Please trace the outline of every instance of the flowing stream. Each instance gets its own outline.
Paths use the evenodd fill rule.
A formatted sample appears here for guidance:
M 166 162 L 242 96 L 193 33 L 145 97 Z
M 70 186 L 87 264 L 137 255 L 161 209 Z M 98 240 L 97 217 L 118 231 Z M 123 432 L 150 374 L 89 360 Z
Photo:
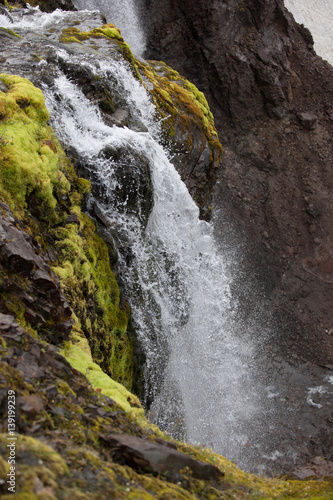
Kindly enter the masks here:
M 150 132 L 135 132 L 127 128 L 111 127 L 104 124 L 97 108 L 87 100 L 81 91 L 62 74 L 56 78 L 52 91 L 45 88 L 48 108 L 51 112 L 53 126 L 62 140 L 76 149 L 85 164 L 98 182 L 104 186 L 105 200 L 99 207 L 123 240 L 130 242 L 132 257 L 129 265 L 120 252 L 122 279 L 130 299 L 137 330 L 146 353 L 146 388 L 144 400 L 151 403 L 149 415 L 152 420 L 176 436 L 211 444 L 216 440 L 216 425 L 220 435 L 229 435 L 229 448 L 239 448 L 247 439 L 243 432 L 260 414 L 260 404 L 255 390 L 249 363 L 254 347 L 244 334 L 241 343 L 235 334 L 234 308 L 229 295 L 229 282 L 222 256 L 217 253 L 210 224 L 199 220 L 199 211 L 159 142 L 159 125 L 155 120 L 154 109 L 144 88 L 135 80 L 125 64 L 100 61 L 94 63 L 80 59 L 80 65 L 86 65 L 105 80 L 115 78 L 134 115 L 147 126 Z M 105 148 L 143 155 L 149 164 L 153 187 L 153 208 L 145 229 L 141 227 L 140 217 L 126 211 L 113 192 L 117 186 L 114 176 L 114 161 L 100 155 Z M 69 57 L 64 53 L 59 53 L 59 57 Z
M 199 211 L 171 162 L 168 152 L 161 146 L 160 127 L 154 107 L 146 90 L 134 77 L 127 63 L 116 52 L 112 55 L 74 44 L 60 49 L 56 33 L 77 20 L 78 13 L 56 12 L 47 16 L 32 8 L 28 15 L 15 18 L 12 24 L 6 16 L 0 16 L 0 24 L 23 34 L 21 39 L 14 40 L 19 47 L 28 40 L 32 51 L 37 52 L 42 35 L 47 34 L 44 59 L 32 68 L 25 63 L 18 68 L 19 56 L 8 57 L 9 70 L 27 76 L 43 88 L 53 127 L 64 144 L 76 152 L 81 166 L 94 185 L 93 194 L 88 201 L 88 209 L 93 213 L 98 209 L 118 247 L 120 280 L 131 305 L 135 328 L 146 357 L 144 372 L 145 385 L 142 399 L 150 419 L 175 437 L 209 446 L 246 469 L 257 471 L 270 466 L 284 455 L 288 464 L 292 463 L 315 431 L 312 426 L 313 412 L 326 411 L 326 398 L 330 397 L 332 380 L 312 379 L 306 371 L 301 372 L 282 360 L 276 369 L 265 356 L 265 345 L 270 336 L 270 326 L 263 326 L 259 320 L 245 324 L 237 316 L 238 300 L 231 292 L 230 261 L 234 256 L 217 245 L 214 239 L 213 226 L 199 219 Z M 117 94 L 136 126 L 131 128 L 107 124 L 98 108 L 64 72 L 65 65 L 73 70 L 87 71 L 101 79 L 112 95 Z M 141 194 L 135 210 L 130 205 L 130 188 L 125 173 L 129 170 L 134 172 L 134 188 L 140 193 L 142 179 L 149 177 L 152 187 Z M 96 24 L 96 16 L 81 14 L 81 29 L 90 29 Z M 145 200 L 152 196 L 152 210 L 146 209 Z M 304 415 L 301 429 L 298 420 L 298 411 Z M 126 14 L 137 16 L 134 9 Z

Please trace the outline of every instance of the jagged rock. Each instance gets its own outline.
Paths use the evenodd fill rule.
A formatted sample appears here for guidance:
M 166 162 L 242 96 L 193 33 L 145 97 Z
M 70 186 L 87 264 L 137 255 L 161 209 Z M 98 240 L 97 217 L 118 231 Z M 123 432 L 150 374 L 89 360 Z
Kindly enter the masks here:
M 24 236 L 24 234 L 12 225 L 3 220 L 2 219 L 0 230 L 1 261 L 2 260 L 6 261 L 11 268 L 19 272 L 24 272 L 29 274 L 33 269 L 38 268 L 45 269 L 46 266 L 40 257 L 35 252 L 31 245 Z
M 112 119 L 114 123 L 118 126 L 123 126 L 123 127 L 128 125 L 129 117 L 129 111 L 125 109 L 119 109 L 112 115 Z
M 23 305 L 25 318 L 33 325 L 47 331 L 48 335 L 52 334 L 54 342 L 68 338 L 72 327 L 71 310 L 61 289 L 58 280 L 52 272 L 42 256 L 39 245 L 35 239 L 20 228 L 21 224 L 13 215 L 7 206 L 2 204 L 3 211 L 0 212 L 0 266 L 7 275 L 0 285 L 0 303 L 3 311 L 10 311 L 9 304 L 17 302 Z M 11 323 L 12 316 L 2 315 L 0 319 L 0 329 L 6 329 Z M 23 278 L 24 288 L 21 286 Z
M 18 398 L 17 402 L 18 404 L 21 408 L 21 410 L 28 414 L 28 415 L 33 416 L 40 412 L 44 409 L 44 404 L 43 400 L 39 397 L 35 395 L 29 395 L 27 396 L 23 396 L 19 398 Z
M 42 11 L 47 12 L 52 12 L 57 9 L 59 9 L 67 11 L 75 11 L 76 9 L 72 1 L 73 0 L 31 0 L 30 5 L 34 6 L 38 5 Z
M 308 130 L 313 130 L 316 123 L 317 123 L 318 119 L 318 117 L 312 112 L 304 112 L 298 114 L 298 117 L 303 127 L 307 129 Z
M 8 330 L 11 326 L 14 321 L 15 318 L 13 316 L 0 313 L 0 330 Z
M 183 453 L 173 449 L 166 445 L 164 445 L 133 436 L 122 434 L 110 434 L 104 435 L 100 434 L 100 438 L 112 448 L 112 453 L 115 460 L 125 464 L 137 470 L 141 470 L 150 471 L 156 474 L 163 474 L 178 473 L 187 466 L 195 478 L 216 481 L 223 477 L 224 474 L 214 466 L 196 460 Z
M 112 170 L 112 182 L 115 182 L 115 187 L 112 194 L 115 198 L 115 201 L 121 211 L 132 213 L 136 215 L 142 223 L 146 224 L 148 220 L 153 204 L 153 193 L 149 163 L 146 158 L 130 148 L 114 148 L 110 146 L 106 146 L 101 153 L 101 157 L 110 159 Z M 107 203 L 108 192 L 98 193 L 99 186 L 96 184 L 93 189 L 94 195 L 104 203 Z

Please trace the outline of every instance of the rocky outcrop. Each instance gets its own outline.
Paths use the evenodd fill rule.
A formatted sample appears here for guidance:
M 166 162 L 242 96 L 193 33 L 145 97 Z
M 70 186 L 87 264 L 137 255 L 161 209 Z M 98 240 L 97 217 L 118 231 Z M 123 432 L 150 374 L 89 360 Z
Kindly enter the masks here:
M 127 499 L 132 496 L 137 498 L 214 499 L 247 497 L 270 498 L 278 494 L 285 499 L 290 495 L 299 498 L 309 495 L 329 499 L 332 482 L 327 476 L 319 481 L 272 480 L 243 473 L 235 465 L 209 450 L 176 442 L 165 436 L 157 428 L 140 425 L 111 399 L 103 395 L 101 387 L 93 388 L 84 375 L 70 365 L 57 348 L 29 335 L 10 315 L 0 314 L 0 414 L 1 418 L 0 467 L 2 477 L 14 484 L 14 490 L 8 491 L 9 485 L 3 478 L 0 483 L 0 492 L 4 500 L 24 498 L 51 498 L 95 499 L 106 500 L 112 498 Z M 15 456 L 14 462 L 8 463 L 9 456 Z
M 2 166 L 0 180 L 0 199 L 7 204 L 1 204 L 1 224 L 0 259 L 1 271 L 0 302 L 3 312 L 14 314 L 28 330 L 57 345 L 68 338 L 73 329 L 88 339 L 94 360 L 117 381 L 131 387 L 133 370 L 132 343 L 127 334 L 129 304 L 121 303 L 119 288 L 111 266 L 108 248 L 105 243 L 97 234 L 95 223 L 80 209 L 91 188 L 90 181 L 78 177 L 51 128 L 47 124 L 49 117 L 42 92 L 29 81 L 20 77 L 1 73 L 0 110 L 0 158 Z
M 265 316 L 265 310 L 274 311 L 265 318 L 277 333 L 277 343 L 286 355 L 294 354 L 296 360 L 311 360 L 321 364 L 332 364 L 333 350 L 332 326 L 333 268 L 331 235 L 333 228 L 331 193 L 333 188 L 331 171 L 333 157 L 332 144 L 333 122 L 332 118 L 333 68 L 314 53 L 311 33 L 303 26 L 297 25 L 281 0 L 237 1 L 220 2 L 216 0 L 192 2 L 186 1 L 164 2 L 153 0 L 145 3 L 149 44 L 148 57 L 164 60 L 196 84 L 205 94 L 213 112 L 224 153 L 215 194 L 216 224 L 219 237 L 224 243 L 240 249 L 235 284 L 242 302 L 245 319 Z M 244 275 L 256 282 L 254 287 L 244 280 Z
M 50 263 L 50 258 L 41 252 L 41 248 L 36 239 L 24 231 L 19 220 L 13 216 L 8 206 L 2 204 L 0 215 L 0 267 L 1 271 L 0 302 L 1 312 L 14 313 L 30 324 L 32 328 L 36 329 L 52 343 L 57 344 L 68 338 L 72 328 L 72 312 L 60 287 L 59 279 L 55 276 L 46 260 Z

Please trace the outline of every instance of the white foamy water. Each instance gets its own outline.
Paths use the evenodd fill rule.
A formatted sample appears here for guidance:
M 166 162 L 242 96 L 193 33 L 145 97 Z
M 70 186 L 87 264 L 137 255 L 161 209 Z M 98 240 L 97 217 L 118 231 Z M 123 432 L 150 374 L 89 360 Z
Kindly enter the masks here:
M 333 11 L 332 9 L 333 5 L 332 0 L 285 0 L 285 5 L 290 12 L 294 15 L 296 21 L 301 24 L 304 24 L 311 32 L 315 42 L 314 47 L 318 55 L 325 59 L 331 64 L 333 64 Z
M 53 126 L 61 138 L 76 149 L 102 185 L 106 194 L 105 202 L 99 203 L 101 209 L 125 240 L 130 243 L 133 260 L 129 266 L 121 256 L 122 278 L 131 303 L 135 324 L 147 357 L 146 376 L 146 401 L 152 402 L 150 416 L 158 424 L 177 435 L 181 426 L 185 426 L 187 439 L 209 445 L 232 457 L 239 456 L 239 451 L 248 439 L 249 423 L 260 422 L 260 403 L 249 362 L 255 348 L 245 333 L 241 340 L 237 338 L 234 315 L 229 290 L 229 281 L 222 257 L 217 253 L 210 224 L 199 220 L 199 211 L 164 150 L 158 143 L 159 125 L 154 118 L 155 112 L 148 95 L 124 64 L 80 60 L 107 81 L 108 75 L 115 77 L 133 114 L 149 128 L 149 133 L 135 132 L 126 128 L 110 127 L 104 124 L 98 109 L 88 101 L 79 89 L 62 74 L 57 78 L 53 89 L 45 89 L 47 104 L 51 113 Z M 112 193 L 115 186 L 113 175 L 115 161 L 101 158 L 100 153 L 107 145 L 116 150 L 123 148 L 130 152 L 134 151 L 145 157 L 149 163 L 153 189 L 154 204 L 146 229 L 142 228 L 137 218 L 119 206 Z M 61 57 L 67 57 L 63 51 Z
M 12 29 L 18 28 L 22 30 L 34 30 L 36 31 L 45 29 L 50 28 L 59 21 L 63 20 L 64 16 L 64 12 L 59 9 L 50 14 L 46 13 L 42 13 L 38 7 L 30 7 L 29 9 L 23 10 L 19 16 L 16 15 L 12 17 L 13 21 L 5 15 L 0 15 L 0 26 L 7 28 Z

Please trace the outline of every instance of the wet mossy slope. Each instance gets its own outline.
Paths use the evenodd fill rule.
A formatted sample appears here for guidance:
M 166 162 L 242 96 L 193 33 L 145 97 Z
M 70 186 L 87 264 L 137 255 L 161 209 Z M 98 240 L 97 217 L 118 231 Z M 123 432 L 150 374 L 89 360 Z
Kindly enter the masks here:
M 332 498 L 332 480 L 299 482 L 267 479 L 244 473 L 229 461 L 209 450 L 174 441 L 146 422 L 138 399 L 128 391 L 132 382 L 132 346 L 127 334 L 129 305 L 120 306 L 119 289 L 110 264 L 108 249 L 96 232 L 94 222 L 82 212 L 82 203 L 91 186 L 87 180 L 78 177 L 48 122 L 49 116 L 42 93 L 26 79 L 1 73 L 0 96 L 0 307 L 1 354 L 0 371 L 0 410 L 2 421 L 0 472 L 0 491 L 4 499 L 30 500 L 67 499 L 123 499 L 308 498 Z M 7 423 L 8 411 L 7 396 L 9 389 L 16 392 L 16 494 L 9 493 L 6 476 L 8 472 Z M 196 104 L 208 121 L 207 132 L 209 135 L 209 113 Z M 206 109 L 199 94 L 195 99 Z
M 16 226 L 20 222 L 25 231 L 33 237 L 41 254 L 45 255 L 52 270 L 52 279 L 56 280 L 55 273 L 72 310 L 72 321 L 76 332 L 88 339 L 93 360 L 99 364 L 105 372 L 130 389 L 132 382 L 132 347 L 127 335 L 127 325 L 129 309 L 127 304 L 121 309 L 119 305 L 119 288 L 109 262 L 108 248 L 102 239 L 97 235 L 94 222 L 81 211 L 81 205 L 90 188 L 90 182 L 78 177 L 62 149 L 51 128 L 47 124 L 49 114 L 45 106 L 43 94 L 26 79 L 2 74 L 0 78 L 3 90 L 0 94 L 0 159 L 1 163 L 0 190 L 1 201 L 5 202 L 16 218 Z M 5 278 L 0 290 L 9 313 L 15 313 L 24 325 L 32 331 L 43 331 L 42 337 L 56 344 L 61 340 L 54 331 L 52 323 L 47 319 L 45 325 L 38 317 L 27 314 L 22 300 L 13 297 L 10 301 L 10 291 Z M 28 293 L 30 275 L 26 275 L 23 287 Z

